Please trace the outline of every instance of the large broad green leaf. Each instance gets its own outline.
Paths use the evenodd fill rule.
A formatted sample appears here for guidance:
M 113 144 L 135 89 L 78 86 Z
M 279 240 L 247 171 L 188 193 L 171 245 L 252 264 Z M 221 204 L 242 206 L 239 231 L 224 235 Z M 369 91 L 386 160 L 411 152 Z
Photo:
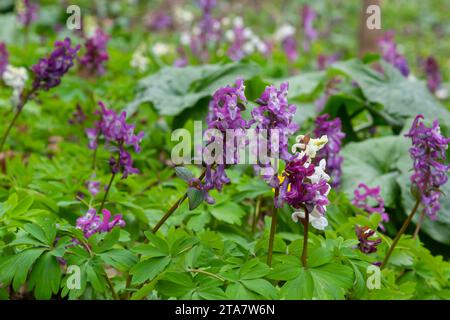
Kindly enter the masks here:
M 306 99 L 310 97 L 318 88 L 325 78 L 326 74 L 324 71 L 320 71 L 314 72 L 303 73 L 281 80 L 275 80 L 270 82 L 278 86 L 284 82 L 289 82 L 289 87 L 288 98 L 291 99 L 295 98 L 302 99 Z
M 220 65 L 189 66 L 184 68 L 168 67 L 163 68 L 157 73 L 143 79 L 139 83 L 135 100 L 128 105 L 126 109 L 128 114 L 133 114 L 142 103 L 152 103 L 157 112 L 161 115 L 172 116 L 178 115 L 186 109 L 193 107 L 200 99 L 211 96 L 219 87 L 233 84 L 236 78 L 241 77 L 247 79 L 255 76 L 258 72 L 258 68 L 255 64 L 233 63 Z
M 239 204 L 232 202 L 222 203 L 216 205 L 209 208 L 210 213 L 218 220 L 223 221 L 227 223 L 241 225 L 242 221 L 241 220 L 245 213 L 245 212 Z
M 354 80 L 360 87 L 363 93 L 368 100 L 373 103 L 382 105 L 382 109 L 371 109 L 376 113 L 382 116 L 388 123 L 400 126 L 403 125 L 405 120 L 413 115 L 422 114 L 426 117 L 433 118 L 437 118 L 446 123 L 450 122 L 450 114 L 436 99 L 428 90 L 422 82 L 407 79 L 401 75 L 399 71 L 386 62 L 380 61 L 384 71 L 383 75 L 358 60 L 354 59 L 347 61 L 334 63 L 330 71 L 345 74 Z
M 398 160 L 408 153 L 408 144 L 407 138 L 400 136 L 390 136 L 372 139 L 356 143 L 350 143 L 343 148 L 342 155 L 344 157 L 343 166 L 342 190 L 352 199 L 354 195 L 354 191 L 357 187 L 359 183 L 364 183 L 370 187 L 380 186 L 382 196 L 385 200 L 387 206 L 395 206 L 398 192 L 398 186 L 395 179 L 400 176 L 400 171 L 397 166 Z

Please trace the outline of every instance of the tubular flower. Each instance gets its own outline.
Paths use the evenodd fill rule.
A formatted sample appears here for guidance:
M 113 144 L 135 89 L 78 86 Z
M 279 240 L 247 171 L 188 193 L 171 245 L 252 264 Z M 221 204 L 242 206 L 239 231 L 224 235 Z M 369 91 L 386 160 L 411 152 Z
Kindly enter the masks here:
M 378 41 L 378 45 L 382 55 L 383 59 L 388 62 L 401 72 L 403 76 L 407 77 L 410 72 L 409 66 L 406 58 L 397 51 L 397 46 L 394 40 L 394 32 L 390 31 L 381 36 Z
M 31 67 L 34 74 L 33 90 L 39 90 L 41 89 L 47 91 L 52 88 L 57 86 L 61 83 L 61 79 L 69 70 L 73 65 L 78 51 L 80 47 L 79 45 L 75 47 L 71 47 L 71 40 L 65 37 L 64 41 L 59 41 L 55 42 L 55 49 L 47 58 L 43 58 L 36 64 Z
M 215 129 L 221 132 L 224 140 L 222 142 L 225 150 L 234 150 L 236 151 L 233 155 L 233 163 L 237 163 L 237 149 L 235 147 L 236 141 L 239 141 L 238 137 L 232 142 L 234 146 L 228 146 L 226 139 L 226 130 L 230 129 L 234 129 L 236 133 L 242 132 L 244 134 L 244 130 L 248 128 L 249 124 L 242 118 L 241 111 L 245 109 L 244 103 L 246 103 L 247 99 L 244 92 L 245 88 L 244 83 L 242 79 L 237 79 L 235 86 L 228 86 L 218 89 L 214 94 L 209 105 L 209 112 L 206 119 L 208 125 L 208 129 Z M 227 176 L 225 170 L 225 158 L 221 163 L 208 165 L 207 164 L 204 182 L 202 183 L 197 179 L 191 180 L 190 186 L 202 191 L 205 195 L 205 198 L 208 203 L 214 203 L 214 199 L 209 196 L 208 192 L 213 189 L 221 191 L 224 184 L 228 184 L 230 180 Z M 213 142 L 215 137 L 207 141 L 207 145 Z
M 20 7 L 19 8 L 17 18 L 20 23 L 26 27 L 27 27 L 38 18 L 38 5 L 33 3 L 29 0 L 23 0 Z
M 371 237 L 376 236 L 376 232 L 368 227 L 366 225 L 365 227 L 355 226 L 355 232 L 357 237 L 359 241 L 359 243 L 357 247 L 362 252 L 366 254 L 373 253 L 377 251 L 377 246 L 381 243 L 381 239 L 370 239 Z
M 278 29 L 274 37 L 276 41 L 280 42 L 285 53 L 290 62 L 292 62 L 298 59 L 297 41 L 295 37 L 295 29 L 292 25 L 286 24 Z
M 330 115 L 326 114 L 316 118 L 314 134 L 318 137 L 325 135 L 328 137 L 328 142 L 324 148 L 319 153 L 319 158 L 326 159 L 328 172 L 332 178 L 331 186 L 335 188 L 339 187 L 342 173 L 341 166 L 343 161 L 343 157 L 339 155 L 342 144 L 342 140 L 345 136 L 341 129 L 341 120 L 338 118 L 328 121 Z
M 435 58 L 431 56 L 429 56 L 423 63 L 423 68 L 425 73 L 427 77 L 427 85 L 430 91 L 434 93 L 435 92 L 439 89 L 442 81 L 442 78 L 439 66 Z
M 351 203 L 357 207 L 362 209 L 370 214 L 377 213 L 381 214 L 382 221 L 387 222 L 389 221 L 389 216 L 385 210 L 385 204 L 384 200 L 381 196 L 381 188 L 378 186 L 374 188 L 370 188 L 366 185 L 364 183 L 360 183 L 357 189 L 354 190 L 354 198 Z M 380 224 L 380 229 L 384 230 L 383 224 Z
M 86 44 L 85 42 L 86 51 L 85 55 L 80 58 L 80 62 L 83 73 L 89 76 L 97 74 L 98 75 L 103 75 L 105 72 L 105 64 L 109 57 L 107 50 L 107 44 L 109 40 L 109 36 L 101 29 L 97 28 L 93 36 L 87 39 Z
M 438 120 L 434 121 L 431 127 L 427 127 L 421 120 L 425 117 L 418 115 L 413 122 L 411 129 L 405 136 L 411 138 L 412 142 L 412 146 L 409 151 L 410 155 L 413 160 L 413 173 L 410 180 L 419 193 L 420 200 L 424 208 L 424 212 L 432 219 L 436 219 L 440 206 L 439 200 L 441 195 L 439 188 L 447 182 L 448 178 L 448 173 L 450 166 L 445 164 L 446 156 L 446 152 L 450 139 L 445 137 L 441 133 Z
M 134 132 L 135 126 L 126 123 L 126 112 L 122 112 L 119 116 L 114 110 L 106 108 L 103 102 L 99 101 L 100 110 L 95 113 L 100 116 L 100 120 L 94 123 L 94 128 L 90 128 L 85 130 L 87 136 L 89 140 L 89 144 L 88 145 L 90 149 L 96 149 L 98 146 L 98 139 L 102 136 L 108 144 L 116 144 L 118 148 L 118 153 L 117 158 L 112 156 L 110 160 L 111 171 L 114 173 L 122 172 L 123 174 L 122 178 L 126 178 L 130 174 L 138 173 L 139 171 L 135 168 L 133 168 L 133 161 L 131 155 L 125 150 L 125 146 L 133 146 L 136 153 L 140 153 L 141 149 L 140 144 L 145 133 L 141 131 L 137 136 Z
M 328 182 L 330 178 L 326 172 L 326 159 L 321 159 L 319 163 L 316 163 L 314 158 L 319 150 L 325 146 L 327 139 L 326 135 L 319 139 L 311 139 L 306 136 L 300 136 L 296 138 L 298 142 L 293 148 L 293 152 L 297 154 L 286 162 L 286 166 L 283 175 L 284 179 L 281 185 L 280 192 L 280 200 L 286 202 L 295 209 L 292 215 L 292 219 L 296 222 L 304 218 L 307 211 L 312 226 L 321 231 L 329 224 L 325 216 L 326 207 L 329 203 L 328 196 L 331 188 Z M 302 149 L 298 153 L 297 149 Z
M 95 208 L 90 208 L 85 215 L 77 219 L 76 224 L 76 228 L 82 230 L 85 237 L 88 238 L 96 233 L 110 232 L 115 226 L 123 227 L 125 226 L 125 222 L 120 214 L 115 215 L 111 222 L 111 213 L 109 210 L 105 209 L 102 210 L 102 217 L 98 216 Z
M 310 49 L 311 44 L 318 36 L 318 32 L 314 29 L 313 24 L 316 17 L 316 12 L 308 5 L 304 5 L 301 10 L 301 18 L 303 27 L 304 35 L 303 46 L 304 50 L 308 52 Z
M 12 104 L 16 104 L 19 102 L 21 94 L 25 86 L 25 84 L 28 78 L 28 74 L 26 69 L 22 67 L 15 67 L 11 65 L 8 65 L 3 73 L 2 78 L 5 84 L 13 89 L 13 93 L 11 98 Z

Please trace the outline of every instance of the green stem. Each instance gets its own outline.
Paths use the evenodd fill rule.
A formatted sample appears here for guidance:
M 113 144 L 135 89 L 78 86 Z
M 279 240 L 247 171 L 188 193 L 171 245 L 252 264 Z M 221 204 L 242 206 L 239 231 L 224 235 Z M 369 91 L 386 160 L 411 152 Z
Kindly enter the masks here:
M 199 273 L 204 274 L 217 279 L 223 282 L 227 281 L 226 280 L 220 276 L 209 272 L 201 269 L 189 269 L 187 270 L 188 272 Z
M 421 213 L 418 221 L 413 235 L 413 239 L 415 239 L 418 235 L 422 225 L 425 215 L 425 211 L 422 211 Z
M 111 178 L 108 185 L 103 199 L 100 207 L 99 211 L 100 213 L 103 209 L 108 195 L 111 188 L 113 182 L 116 175 L 116 173 L 112 173 Z
M 304 229 L 303 246 L 301 258 L 302 264 L 304 268 L 307 268 L 307 256 L 308 238 L 309 218 L 309 214 L 306 208 L 307 207 L 304 207 L 305 213 L 305 217 L 306 218 L 302 219 L 302 222 Z
M 169 209 L 152 230 L 152 233 L 156 233 L 165 222 L 176 210 L 184 201 L 187 197 L 187 193 L 184 193 L 182 197 L 177 200 Z M 206 174 L 206 168 L 202 173 L 199 178 L 200 181 L 202 181 Z
M 401 236 L 406 230 L 413 218 L 415 214 L 416 213 L 420 203 L 420 197 L 417 197 L 416 203 L 414 207 L 408 217 L 403 224 L 401 228 L 394 239 L 384 260 L 381 266 L 381 268 L 385 267 L 395 247 L 400 239 Z
M 22 95 L 18 104 L 16 112 L 12 120 L 2 138 L 2 139 L 0 143 L 0 153 L 2 152 L 6 141 L 8 136 L 9 136 L 11 130 L 17 120 L 30 96 L 34 93 L 34 90 L 30 90 L 30 91 Z
M 114 300 L 120 300 L 119 297 L 116 292 L 113 285 L 106 272 L 105 270 L 105 278 L 110 289 Z
M 252 222 L 252 234 L 256 233 L 255 232 L 257 221 L 259 220 L 260 214 L 261 201 L 261 197 L 258 197 L 256 203 L 255 211 L 254 216 L 254 218 Z
M 277 220 L 277 215 L 278 211 L 275 205 L 274 204 L 272 215 L 271 228 L 269 238 L 269 244 L 267 262 L 268 266 L 271 267 L 272 263 L 273 250 L 274 242 L 274 238 L 276 230 Z M 274 199 L 277 199 L 279 194 L 279 188 L 275 188 L 275 194 Z

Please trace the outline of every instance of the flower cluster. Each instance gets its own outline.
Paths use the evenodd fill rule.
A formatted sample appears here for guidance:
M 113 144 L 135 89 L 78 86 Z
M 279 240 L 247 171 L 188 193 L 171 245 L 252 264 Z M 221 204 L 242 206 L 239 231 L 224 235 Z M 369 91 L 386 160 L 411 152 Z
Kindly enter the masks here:
M 132 58 L 130 62 L 130 66 L 133 68 L 137 69 L 139 72 L 143 72 L 147 71 L 150 61 L 150 60 L 145 54 L 145 53 L 147 49 L 145 44 L 141 44 L 133 53 Z
M 101 109 L 100 111 L 96 111 L 96 114 L 100 115 L 101 119 L 94 124 L 94 128 L 86 129 L 86 133 L 89 140 L 89 149 L 96 149 L 98 146 L 98 141 L 101 135 L 103 136 L 107 143 L 114 143 L 118 146 L 119 150 L 117 158 L 111 156 L 110 165 L 113 173 L 117 173 L 122 172 L 122 178 L 126 178 L 130 174 L 138 173 L 137 169 L 133 167 L 133 161 L 130 154 L 125 150 L 125 146 L 133 146 L 136 153 L 141 151 L 140 144 L 144 135 L 142 131 L 136 135 L 134 134 L 135 126 L 126 123 L 126 111 L 118 114 L 113 110 L 106 108 L 103 102 L 98 102 Z
M 201 60 L 206 61 L 209 55 L 208 50 L 209 45 L 218 43 L 222 36 L 221 28 L 221 24 L 219 20 L 215 19 L 212 14 L 213 9 L 216 5 L 216 0 L 199 0 L 199 5 L 201 8 L 203 13 L 201 19 L 198 23 L 193 30 L 191 35 L 188 35 L 190 46 L 193 54 L 201 58 Z
M 430 56 L 428 58 L 424 60 L 423 64 L 423 68 L 425 73 L 427 77 L 427 85 L 430 91 L 434 93 L 435 92 L 439 89 L 442 81 L 442 77 L 440 71 L 440 69 L 438 63 L 434 57 Z
M 163 11 L 159 10 L 159 11 L 152 12 L 145 17 L 145 24 L 147 28 L 151 31 L 160 31 L 171 28 L 173 26 L 173 22 L 172 17 Z
M 102 210 L 102 217 L 98 216 L 96 209 L 92 208 L 87 211 L 85 215 L 77 219 L 76 224 L 76 228 L 82 230 L 85 237 L 88 238 L 96 233 L 100 233 L 109 232 L 116 226 L 123 227 L 125 226 L 125 222 L 120 214 L 115 215 L 111 222 L 111 213 L 109 210 L 105 209 Z
M 38 16 L 38 5 L 33 3 L 29 0 L 23 0 L 19 9 L 18 13 L 17 18 L 20 23 L 26 27 L 28 27 L 33 21 L 37 20 Z
M 292 25 L 284 24 L 277 30 L 274 36 L 276 42 L 280 42 L 285 53 L 290 62 L 292 62 L 298 59 L 297 41 L 295 37 L 295 29 Z
M 447 182 L 450 165 L 445 165 L 446 153 L 450 139 L 445 137 L 441 134 L 438 120 L 434 121 L 431 127 L 427 127 L 422 121 L 424 117 L 422 115 L 418 115 L 413 122 L 411 129 L 405 136 L 411 138 L 412 142 L 412 146 L 409 151 L 412 159 L 414 172 L 411 177 L 412 185 L 417 188 L 421 202 L 424 207 L 424 211 L 430 218 L 435 219 L 440 208 L 439 200 L 441 195 L 439 188 Z
M 105 73 L 105 64 L 109 57 L 107 50 L 107 44 L 109 37 L 101 28 L 97 28 L 93 36 L 87 39 L 85 43 L 86 51 L 85 55 L 80 58 L 80 64 L 83 72 L 87 75 L 95 75 L 93 74 L 102 75 Z
M 20 97 L 25 86 L 28 76 L 27 70 L 23 67 L 15 67 L 11 65 L 8 65 L 2 75 L 2 78 L 5 84 L 13 89 L 13 93 L 11 99 L 12 103 L 15 105 L 19 104 Z
M 358 247 L 360 251 L 366 254 L 373 253 L 377 251 L 376 245 L 377 246 L 381 243 L 381 239 L 370 239 L 371 237 L 376 236 L 376 235 L 375 231 L 366 226 L 365 227 L 355 226 L 355 232 L 357 237 L 359 241 Z
M 9 62 L 9 54 L 7 50 L 6 46 L 2 41 L 0 44 L 0 78 L 1 78 L 7 67 Z
M 281 84 L 279 89 L 274 86 L 267 86 L 265 90 L 257 101 L 259 106 L 252 109 L 252 118 L 250 125 L 256 124 L 255 132 L 258 134 L 262 133 L 267 135 L 266 140 L 267 151 L 270 151 L 270 156 L 274 158 L 279 158 L 283 160 L 287 160 L 291 158 L 288 148 L 288 137 L 295 133 L 298 129 L 298 125 L 293 122 L 293 118 L 296 111 L 295 105 L 289 104 L 287 97 L 289 85 L 285 82 Z M 279 187 L 279 179 L 277 173 L 271 173 L 272 169 L 265 172 L 260 172 L 262 168 L 269 168 L 270 163 L 259 163 L 254 166 L 255 170 L 261 174 L 264 179 L 268 182 L 271 187 Z M 278 145 L 272 145 L 273 140 L 272 135 L 277 133 Z M 260 143 L 258 143 L 258 149 L 261 148 Z M 259 142 L 265 142 L 261 139 L 258 139 Z M 278 203 L 277 198 L 274 203 Z M 273 151 L 278 154 L 272 154 Z
M 385 210 L 385 204 L 384 200 L 381 195 L 381 188 L 378 186 L 374 188 L 370 188 L 366 185 L 364 183 L 360 183 L 357 189 L 354 190 L 354 198 L 351 203 L 357 207 L 362 209 L 370 214 L 377 213 L 381 214 L 382 221 L 387 222 L 389 221 L 389 216 Z M 384 231 L 384 226 L 380 224 L 380 228 Z
M 301 10 L 301 18 L 303 27 L 304 35 L 303 46 L 304 50 L 308 52 L 310 49 L 311 44 L 318 36 L 318 32 L 314 29 L 313 24 L 316 17 L 316 13 L 313 8 L 308 5 L 304 5 Z
M 301 135 L 297 137 L 297 142 L 292 148 L 295 155 L 290 160 L 286 161 L 286 166 L 282 176 L 284 180 L 281 185 L 280 192 L 280 199 L 286 202 L 295 209 L 292 215 L 292 219 L 296 222 L 304 218 L 307 212 L 311 225 L 317 229 L 322 230 L 329 224 L 325 216 L 326 207 L 329 203 L 328 196 L 331 188 L 328 182 L 330 178 L 326 173 L 326 160 L 322 158 L 318 164 L 315 158 L 319 150 L 323 148 L 327 142 L 327 137 L 324 136 L 319 139 L 312 139 L 308 136 Z
M 232 60 L 237 61 L 254 52 L 257 51 L 261 52 L 262 54 L 266 54 L 268 50 L 268 46 L 249 28 L 244 26 L 243 21 L 241 17 L 237 17 L 233 20 L 234 24 L 233 29 L 227 30 L 225 33 L 225 37 L 231 44 L 228 50 L 227 54 Z
M 378 45 L 382 55 L 383 59 L 391 64 L 400 71 L 402 75 L 406 77 L 409 75 L 410 71 L 408 63 L 405 57 L 398 52 L 396 44 L 394 40 L 394 32 L 390 31 L 381 36 L 378 41 Z
M 74 63 L 74 60 L 80 47 L 79 45 L 75 47 L 71 47 L 71 40 L 65 37 L 64 41 L 59 41 L 55 42 L 55 49 L 47 58 L 43 58 L 31 68 L 34 74 L 33 90 L 48 90 L 59 85 L 61 81 L 62 76 L 67 73 Z
M 209 105 L 209 112 L 206 120 L 208 125 L 208 129 L 217 129 L 222 133 L 224 138 L 223 145 L 225 150 L 229 150 L 233 147 L 236 152 L 234 155 L 234 162 L 237 163 L 237 149 L 232 146 L 226 146 L 227 142 L 225 136 L 226 130 L 230 129 L 241 130 L 248 129 L 248 122 L 242 118 L 241 111 L 245 108 L 244 105 L 247 101 L 244 91 L 245 87 L 242 79 L 237 79 L 235 86 L 228 86 L 218 89 L 214 94 Z M 206 168 L 204 183 L 194 180 L 190 182 L 190 186 L 202 191 L 205 195 L 205 198 L 208 203 L 213 203 L 214 201 L 208 194 L 209 190 L 215 189 L 221 191 L 223 185 L 229 183 L 230 181 L 225 172 L 225 160 L 220 164 L 207 165 Z M 214 142 L 211 139 L 208 144 Z
M 330 121 L 328 113 L 318 117 L 315 119 L 315 125 L 314 136 L 319 137 L 326 135 L 328 138 L 328 142 L 324 148 L 319 153 L 319 158 L 326 159 L 327 165 L 327 170 L 332 178 L 331 185 L 334 188 L 339 187 L 342 173 L 341 166 L 344 158 L 339 154 L 342 146 L 342 140 L 345 136 L 341 128 L 341 121 L 338 117 Z
M 324 70 L 329 66 L 340 59 L 340 54 L 338 53 L 337 53 L 330 55 L 326 55 L 320 54 L 317 58 L 317 66 L 319 70 Z
M 334 95 L 335 94 L 339 91 L 338 86 L 342 81 L 343 80 L 336 76 L 328 80 L 325 86 L 325 91 L 322 96 L 318 98 L 315 102 L 316 110 L 319 114 L 322 112 L 330 96 Z

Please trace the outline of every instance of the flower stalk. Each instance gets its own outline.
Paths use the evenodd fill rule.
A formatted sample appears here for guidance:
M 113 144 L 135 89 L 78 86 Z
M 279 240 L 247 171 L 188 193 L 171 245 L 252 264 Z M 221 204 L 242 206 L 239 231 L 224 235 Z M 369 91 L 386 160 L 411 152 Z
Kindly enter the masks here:
M 304 268 L 307 268 L 307 256 L 308 238 L 309 218 L 309 214 L 306 208 L 307 207 L 304 207 L 305 213 L 305 218 L 303 219 L 301 219 L 303 225 L 304 231 L 303 246 L 301 258 L 302 264 Z
M 272 259 L 274 242 L 275 232 L 276 232 L 277 218 L 278 209 L 277 208 L 275 204 L 273 208 L 272 215 L 271 228 L 269 238 L 269 244 L 267 262 L 268 266 L 271 267 L 272 265 Z M 275 188 L 275 199 L 277 199 L 279 195 L 279 188 Z

